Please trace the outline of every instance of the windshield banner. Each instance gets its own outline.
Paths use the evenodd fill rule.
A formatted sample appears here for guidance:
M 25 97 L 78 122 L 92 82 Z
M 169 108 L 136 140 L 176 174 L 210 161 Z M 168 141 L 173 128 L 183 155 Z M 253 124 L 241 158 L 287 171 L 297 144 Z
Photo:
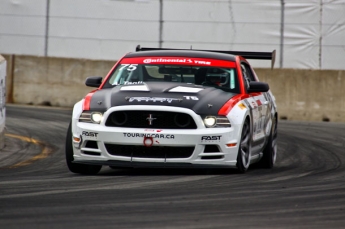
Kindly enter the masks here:
M 159 64 L 174 65 L 184 65 L 203 66 L 207 66 L 228 67 L 235 67 L 235 62 L 234 62 L 223 60 L 210 59 L 198 58 L 175 57 L 145 57 L 143 58 L 126 58 L 121 61 L 121 64 L 150 64 L 155 65 Z

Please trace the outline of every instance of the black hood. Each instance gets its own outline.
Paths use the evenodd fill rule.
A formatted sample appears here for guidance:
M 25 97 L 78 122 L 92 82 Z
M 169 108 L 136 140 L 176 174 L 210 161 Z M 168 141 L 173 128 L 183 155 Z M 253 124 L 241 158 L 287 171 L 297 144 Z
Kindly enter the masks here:
M 109 88 L 96 91 L 93 95 L 90 102 L 90 110 L 105 111 L 111 107 L 127 105 L 160 105 L 178 107 L 187 108 L 192 110 L 196 113 L 201 115 L 206 114 L 210 115 L 211 114 L 216 115 L 222 106 L 231 98 L 237 94 L 228 92 L 216 88 L 184 83 L 174 83 L 170 82 L 166 83 L 158 82 L 145 82 L 145 84 L 131 85 L 119 85 L 112 88 Z

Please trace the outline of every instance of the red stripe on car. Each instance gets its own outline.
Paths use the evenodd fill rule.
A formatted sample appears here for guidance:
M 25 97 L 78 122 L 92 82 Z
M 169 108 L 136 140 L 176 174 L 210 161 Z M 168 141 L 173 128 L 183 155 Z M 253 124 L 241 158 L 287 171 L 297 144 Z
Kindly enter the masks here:
M 83 104 L 83 110 L 90 110 L 90 105 L 91 99 L 93 95 L 97 90 L 93 90 L 95 91 L 92 91 L 85 96 Z
M 222 108 L 218 111 L 218 115 L 223 116 L 224 116 L 228 115 L 232 108 L 240 101 L 244 99 L 249 98 L 249 95 L 247 94 L 240 94 L 233 97 L 224 104 Z

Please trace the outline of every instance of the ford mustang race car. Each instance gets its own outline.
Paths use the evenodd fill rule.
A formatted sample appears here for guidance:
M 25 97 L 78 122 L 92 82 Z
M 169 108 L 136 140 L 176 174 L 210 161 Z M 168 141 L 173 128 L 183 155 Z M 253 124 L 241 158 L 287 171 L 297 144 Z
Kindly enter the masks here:
M 277 152 L 277 111 L 274 97 L 270 91 L 267 83 L 261 82 L 246 59 L 270 59 L 273 67 L 276 52 L 250 52 L 180 49 L 144 48 L 137 46 L 136 51 L 125 55 L 115 64 L 106 77 L 88 77 L 85 85 L 97 88 L 74 105 L 72 119 L 67 132 L 65 153 L 68 167 L 71 172 L 83 174 L 97 174 L 103 165 L 113 168 L 158 167 L 193 168 L 235 168 L 242 173 L 246 172 L 251 164 L 258 162 L 261 167 L 272 168 L 275 164 Z

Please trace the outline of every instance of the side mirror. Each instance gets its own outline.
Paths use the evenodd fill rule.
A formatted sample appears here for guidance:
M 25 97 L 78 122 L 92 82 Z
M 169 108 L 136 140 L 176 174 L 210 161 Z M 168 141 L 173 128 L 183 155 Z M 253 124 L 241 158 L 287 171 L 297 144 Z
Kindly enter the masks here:
M 267 92 L 269 89 L 269 85 L 267 83 L 261 82 L 251 81 L 249 84 L 249 88 L 247 89 L 248 93 L 257 92 Z
M 99 87 L 101 85 L 102 81 L 102 77 L 98 76 L 92 76 L 94 77 L 89 77 L 87 78 L 85 84 L 87 85 L 85 86 L 94 87 Z

